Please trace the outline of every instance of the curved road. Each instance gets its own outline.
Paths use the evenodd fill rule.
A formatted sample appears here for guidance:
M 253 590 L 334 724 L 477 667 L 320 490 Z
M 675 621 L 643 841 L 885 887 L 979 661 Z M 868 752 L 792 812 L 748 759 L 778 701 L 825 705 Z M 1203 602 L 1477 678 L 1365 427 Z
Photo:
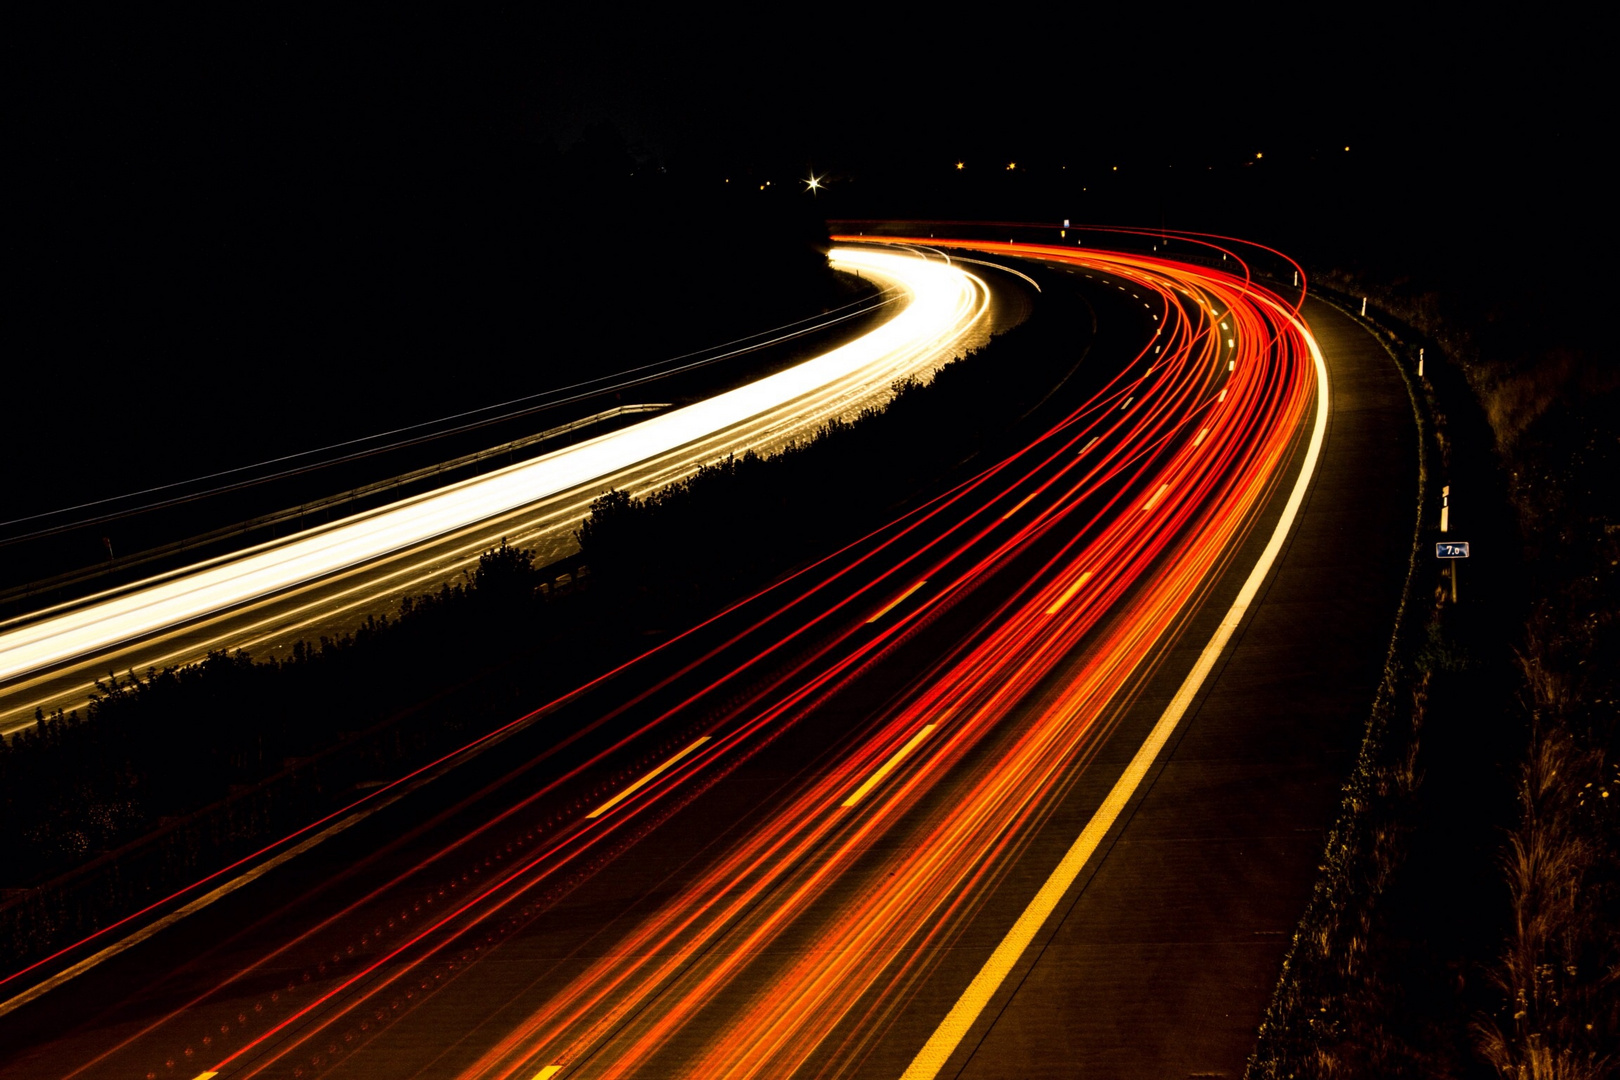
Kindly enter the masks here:
M 1201 818 L 1166 782 L 1264 613 L 1331 468 L 1346 469 L 1323 357 L 1290 303 L 1243 278 L 1161 258 L 1033 245 L 973 245 L 1042 264 L 1045 287 L 1077 287 L 1136 343 L 1099 358 L 1107 368 L 1038 417 L 1021 448 L 858 543 L 646 655 L 630 673 L 556 705 L 554 731 L 578 724 L 590 737 L 558 745 L 534 727 L 412 797 L 374 812 L 302 858 L 0 1020 L 0 1031 L 30 1048 L 9 1067 L 19 1075 L 502 1077 L 1073 1074 L 1078 1061 L 1104 1075 L 1166 1075 L 1167 1056 L 1134 1058 L 1095 1033 L 1087 1050 L 1057 1031 L 1088 1032 L 1076 994 L 1108 985 L 1101 971 L 1076 988 L 1063 935 L 1149 807 L 1168 790 L 1172 816 Z M 1222 733 L 1243 749 L 1258 736 L 1231 719 Z M 1188 1017 L 1158 1016 L 1168 1046 Z M 1069 996 L 1034 990 L 1054 976 Z

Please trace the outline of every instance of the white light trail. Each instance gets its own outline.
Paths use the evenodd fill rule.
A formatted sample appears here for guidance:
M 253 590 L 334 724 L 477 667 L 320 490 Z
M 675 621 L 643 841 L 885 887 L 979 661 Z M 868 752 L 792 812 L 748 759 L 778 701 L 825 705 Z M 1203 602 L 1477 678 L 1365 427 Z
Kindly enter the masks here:
M 607 480 L 629 468 L 688 447 L 704 461 L 765 442 L 773 445 L 863 400 L 882 395 L 897 378 L 929 371 L 952 357 L 987 310 L 984 283 L 955 266 L 890 251 L 837 248 L 831 264 L 907 294 L 899 313 L 866 335 L 811 360 L 717 396 L 506 469 L 299 534 L 192 573 L 149 583 L 74 610 L 26 624 L 0 636 L 0 683 L 295 587 L 439 537 L 555 494 Z

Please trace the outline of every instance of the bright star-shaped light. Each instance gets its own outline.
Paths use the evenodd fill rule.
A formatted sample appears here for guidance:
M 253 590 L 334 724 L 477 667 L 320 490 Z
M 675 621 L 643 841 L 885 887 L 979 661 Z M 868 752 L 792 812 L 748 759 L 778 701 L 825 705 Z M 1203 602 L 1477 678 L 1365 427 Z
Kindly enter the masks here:
M 815 193 L 823 189 L 826 186 L 821 182 L 822 178 L 817 177 L 813 173 L 805 182 L 808 191 Z

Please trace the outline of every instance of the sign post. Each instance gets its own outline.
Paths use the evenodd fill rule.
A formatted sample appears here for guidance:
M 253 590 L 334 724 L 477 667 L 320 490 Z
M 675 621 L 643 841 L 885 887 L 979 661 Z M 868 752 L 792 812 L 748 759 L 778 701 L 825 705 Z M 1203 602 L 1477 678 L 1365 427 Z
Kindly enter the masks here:
M 1436 558 L 1450 560 L 1451 590 L 1451 598 L 1454 604 L 1457 600 L 1457 586 L 1458 560 L 1470 557 L 1470 544 L 1466 542 L 1451 542 L 1444 541 L 1436 543 Z

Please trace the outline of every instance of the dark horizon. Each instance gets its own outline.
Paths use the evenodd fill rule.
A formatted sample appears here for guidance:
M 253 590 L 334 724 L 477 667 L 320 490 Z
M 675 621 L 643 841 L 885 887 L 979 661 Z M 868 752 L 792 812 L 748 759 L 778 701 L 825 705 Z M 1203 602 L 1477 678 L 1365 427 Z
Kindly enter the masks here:
M 561 379 L 582 324 L 611 330 L 626 356 L 678 348 L 638 328 L 683 324 L 688 345 L 719 333 L 719 306 L 748 307 L 799 288 L 794 254 L 825 218 L 1004 219 L 1205 230 L 1278 246 L 1310 266 L 1348 267 L 1465 299 L 1479 319 L 1586 345 L 1596 283 L 1580 271 L 1602 203 L 1597 140 L 1586 126 L 1597 97 L 1592 36 L 1547 23 L 1501 32 L 1444 19 L 1323 19 L 1316 25 L 1191 24 L 1179 30 L 1092 10 L 1050 23 L 997 23 L 969 35 L 898 19 L 841 26 L 847 12 L 807 9 L 789 30 L 668 15 L 622 20 L 529 8 L 453 19 L 416 6 L 379 19 L 356 13 L 214 12 L 195 18 L 126 13 L 92 23 L 57 13 L 40 16 L 24 66 L 16 252 L 22 280 L 8 352 L 22 359 L 12 386 L 29 411 L 8 424 L 6 440 L 24 461 L 80 456 L 82 470 L 183 416 L 199 427 L 187 444 L 231 439 L 237 417 L 294 400 L 315 428 L 366 401 L 382 426 L 414 406 L 370 371 L 475 356 L 483 370 L 447 389 L 458 405 L 479 404 L 513 384 Z M 683 241 L 715 231 L 774 269 L 741 276 Z M 650 308 L 641 320 L 614 318 L 612 308 L 629 293 Z

